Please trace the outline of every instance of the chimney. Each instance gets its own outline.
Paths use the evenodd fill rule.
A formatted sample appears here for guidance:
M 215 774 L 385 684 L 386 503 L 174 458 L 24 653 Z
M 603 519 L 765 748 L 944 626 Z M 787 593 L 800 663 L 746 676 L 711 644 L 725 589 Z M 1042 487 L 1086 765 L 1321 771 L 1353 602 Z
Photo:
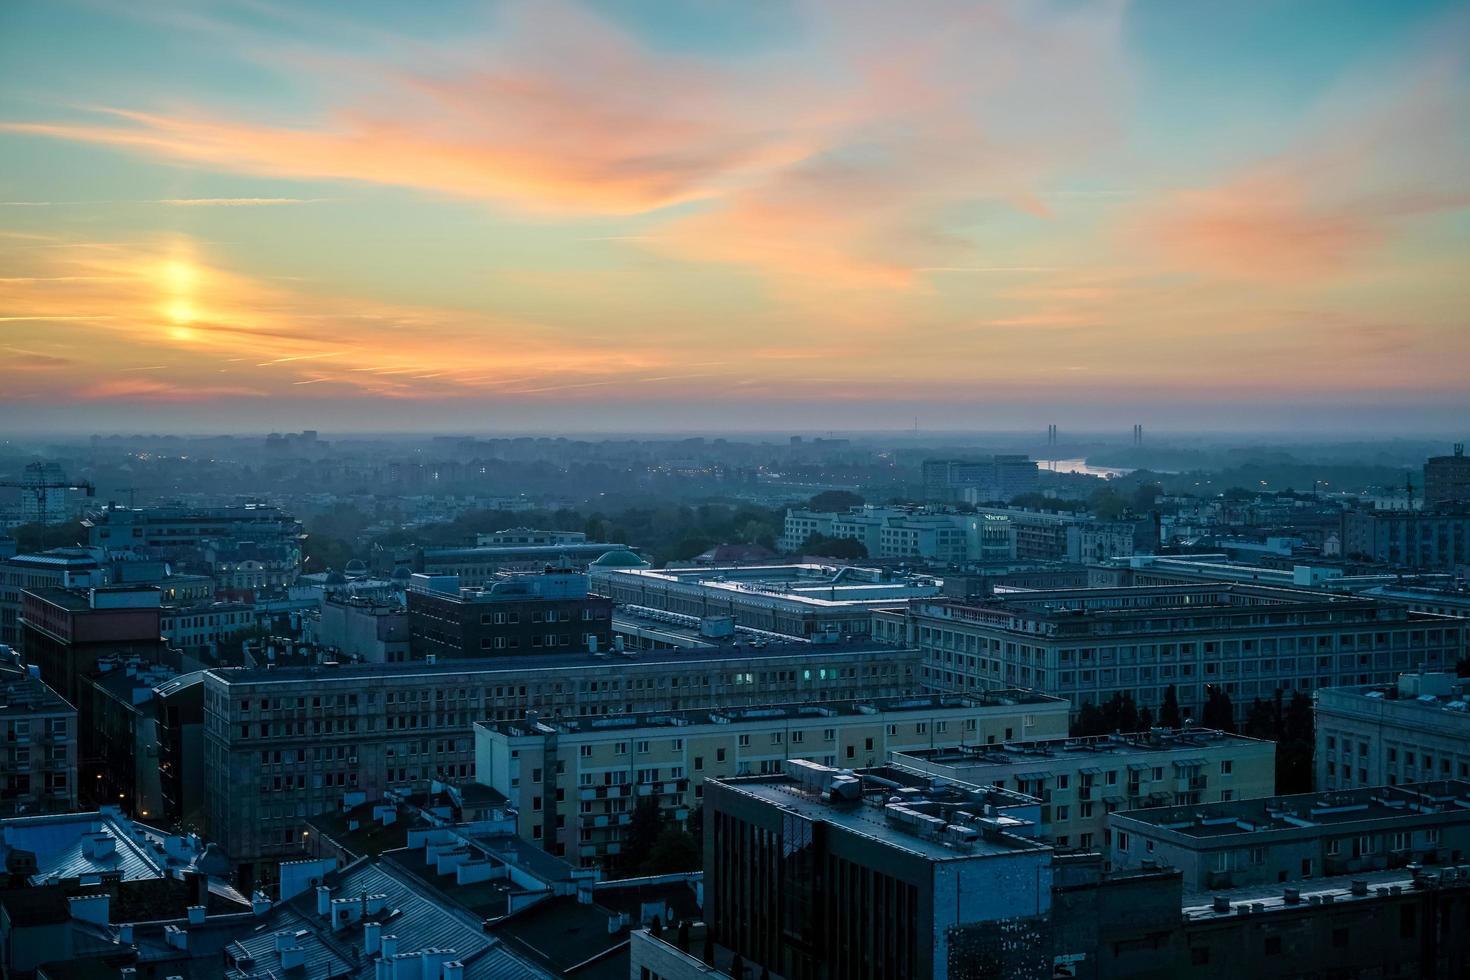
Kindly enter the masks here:
M 115 850 L 115 841 L 111 834 L 104 831 L 88 834 L 83 840 L 83 853 L 86 858 L 97 860 L 111 857 Z
M 87 922 L 97 925 L 107 925 L 109 921 L 110 897 L 107 893 L 71 896 L 68 901 L 70 919 Z
M 134 927 L 132 923 L 119 925 L 118 930 L 118 935 L 120 944 L 125 945 L 132 945 L 134 936 Z
M 196 904 L 203 906 L 208 905 L 209 890 L 208 876 L 197 871 L 188 871 L 184 873 L 184 881 L 191 885 L 191 890 Z
M 363 955 L 371 956 L 379 952 L 381 940 L 382 928 L 381 923 L 369 921 L 364 923 L 363 930 Z
M 386 960 L 392 958 L 397 955 L 398 950 L 399 940 L 396 935 L 382 935 L 380 942 L 380 949 L 381 957 Z
M 278 954 L 289 948 L 294 944 L 294 937 L 292 933 L 288 932 L 277 932 L 274 937 L 274 949 Z
M 187 951 L 188 947 L 188 932 L 176 925 L 169 925 L 164 928 L 165 941 L 170 948 Z
M 192 905 L 187 908 L 188 923 L 192 926 L 201 925 L 205 922 L 206 916 L 206 906 L 202 905 Z
M 252 913 L 256 916 L 264 916 L 270 909 L 272 903 L 268 896 L 262 891 L 257 891 L 253 893 L 251 900 L 251 907 Z
M 1213 901 L 1213 911 L 1217 913 L 1229 913 L 1231 909 L 1231 904 L 1228 898 L 1224 896 L 1216 895 Z
M 442 965 L 442 980 L 464 980 L 464 966 L 461 961 L 456 960 L 447 962 Z
M 304 966 L 306 957 L 306 949 L 301 946 L 293 946 L 280 952 L 280 961 L 282 970 L 289 970 Z
M 1350 888 L 1351 894 L 1355 896 L 1366 896 L 1368 893 L 1368 884 L 1366 880 L 1356 879 L 1352 879 Z
M 316 908 L 318 916 L 329 917 L 331 913 L 331 889 L 326 886 L 318 886 L 316 889 Z

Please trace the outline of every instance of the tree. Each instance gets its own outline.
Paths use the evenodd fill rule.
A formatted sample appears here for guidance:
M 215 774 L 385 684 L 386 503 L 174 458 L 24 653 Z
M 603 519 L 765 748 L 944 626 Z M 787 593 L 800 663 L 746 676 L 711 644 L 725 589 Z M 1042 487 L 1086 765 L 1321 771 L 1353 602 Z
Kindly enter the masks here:
M 845 490 L 828 490 L 817 494 L 809 500 L 808 505 L 810 510 L 818 512 L 833 512 L 844 513 L 852 508 L 863 506 L 865 502 L 864 498 L 856 493 Z
M 649 852 L 647 859 L 639 865 L 638 870 L 641 875 L 660 875 L 699 870 L 702 857 L 699 847 L 690 833 L 670 822 L 663 827 Z
M 1147 705 L 1139 710 L 1138 721 L 1138 731 L 1145 732 L 1152 730 L 1155 726 L 1155 722 L 1153 714 L 1151 710 Z
M 1232 705 L 1228 695 L 1220 688 L 1213 685 L 1209 687 L 1209 692 L 1203 712 L 1202 723 L 1204 727 L 1232 733 L 1236 731 Z
M 1159 484 L 1150 482 L 1142 484 L 1136 487 L 1131 494 L 1130 505 L 1134 513 L 1146 514 L 1152 511 L 1159 498 L 1163 495 L 1163 489 Z
M 641 799 L 633 811 L 623 840 L 618 862 L 622 869 L 631 875 L 636 873 L 648 860 L 663 829 L 663 820 L 657 797 L 649 796 Z
M 1159 722 L 1162 727 L 1169 729 L 1177 729 L 1182 727 L 1182 717 L 1177 697 L 1177 692 L 1175 686 L 1171 684 L 1166 689 L 1160 712 Z
M 813 533 L 802 547 L 802 552 L 809 555 L 845 559 L 863 559 L 868 557 L 867 547 L 861 542 L 855 539 L 833 538 Z
M 1115 520 L 1123 516 L 1127 509 L 1127 503 L 1122 496 L 1110 487 L 1106 487 L 1094 493 L 1089 499 L 1089 508 L 1094 515 L 1102 520 Z
M 1078 710 L 1077 717 L 1072 727 L 1072 734 L 1077 737 L 1102 734 L 1106 731 L 1106 723 L 1102 713 L 1092 702 L 1088 701 L 1082 704 Z

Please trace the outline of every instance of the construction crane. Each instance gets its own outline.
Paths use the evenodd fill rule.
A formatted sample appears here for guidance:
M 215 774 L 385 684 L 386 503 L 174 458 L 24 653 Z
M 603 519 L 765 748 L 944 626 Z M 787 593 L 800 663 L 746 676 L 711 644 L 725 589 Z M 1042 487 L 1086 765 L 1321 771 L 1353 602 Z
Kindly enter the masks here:
M 95 485 L 89 481 L 76 481 L 48 479 L 46 463 L 34 462 L 25 467 L 26 478 L 19 480 L 0 480 L 0 487 L 13 487 L 33 494 L 36 502 L 36 512 L 39 524 L 44 528 L 48 526 L 47 506 L 49 502 L 48 490 L 79 490 L 85 492 L 87 497 L 95 497 Z

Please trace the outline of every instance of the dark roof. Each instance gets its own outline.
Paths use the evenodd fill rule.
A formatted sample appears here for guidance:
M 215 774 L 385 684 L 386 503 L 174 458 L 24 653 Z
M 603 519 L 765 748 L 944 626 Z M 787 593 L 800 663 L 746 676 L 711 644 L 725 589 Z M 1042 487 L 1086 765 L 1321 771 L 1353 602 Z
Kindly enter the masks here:
M 581 977 L 601 977 L 599 973 L 587 972 L 591 964 L 572 974 L 570 969 L 591 960 L 610 960 L 618 969 L 605 975 L 612 977 L 627 977 L 629 968 L 626 948 L 629 930 L 625 927 L 609 933 L 608 924 L 613 912 L 593 904 L 581 904 L 575 896 L 561 896 L 539 902 L 496 923 L 491 929 L 494 934 L 535 961 L 563 975 Z

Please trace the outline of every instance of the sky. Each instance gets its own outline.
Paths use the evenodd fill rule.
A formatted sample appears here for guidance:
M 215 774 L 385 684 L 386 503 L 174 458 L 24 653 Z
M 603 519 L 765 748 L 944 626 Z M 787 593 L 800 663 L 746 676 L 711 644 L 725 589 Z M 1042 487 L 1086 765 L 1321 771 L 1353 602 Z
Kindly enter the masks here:
M 0 13 L 0 428 L 98 431 L 415 430 L 959 429 L 1149 425 L 1151 430 L 1340 427 L 1449 432 L 1470 419 L 1470 3 L 1421 0 L 1019 0 L 880 0 L 405 2 L 6 0 Z

